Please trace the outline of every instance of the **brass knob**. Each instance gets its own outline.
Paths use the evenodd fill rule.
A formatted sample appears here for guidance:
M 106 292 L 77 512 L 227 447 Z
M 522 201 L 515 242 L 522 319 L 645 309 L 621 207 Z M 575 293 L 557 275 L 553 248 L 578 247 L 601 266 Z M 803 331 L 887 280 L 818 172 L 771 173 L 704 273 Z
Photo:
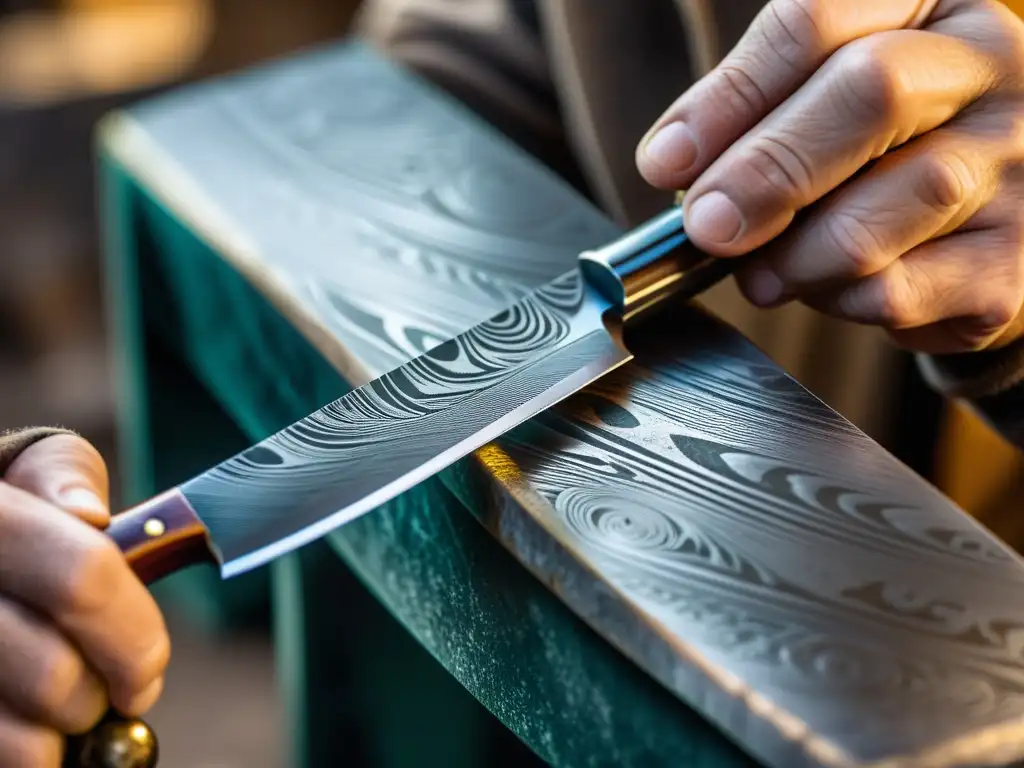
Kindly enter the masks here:
M 157 765 L 159 750 L 155 733 L 145 721 L 138 719 L 128 719 L 111 712 L 90 732 L 81 736 L 69 738 L 67 745 L 63 768 L 153 768 Z

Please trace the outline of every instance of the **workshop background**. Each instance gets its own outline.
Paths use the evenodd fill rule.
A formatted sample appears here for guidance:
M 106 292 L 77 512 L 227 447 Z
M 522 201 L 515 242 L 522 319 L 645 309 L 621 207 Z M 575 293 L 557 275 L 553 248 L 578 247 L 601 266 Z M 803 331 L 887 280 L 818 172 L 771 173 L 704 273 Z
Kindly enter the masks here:
M 112 378 L 102 299 L 102 276 L 95 206 L 92 132 L 96 121 L 108 110 L 177 84 L 240 68 L 344 34 L 359 0 L 0 0 L 0 429 L 33 424 L 64 424 L 88 437 L 110 461 L 115 510 L 118 483 Z M 198 768 L 270 768 L 287 765 L 267 622 L 217 632 L 187 615 L 171 615 L 174 655 L 165 696 L 150 718 L 164 742 L 163 766 Z M 941 435 L 936 448 L 913 466 L 1019 550 L 1024 547 L 1024 517 L 1016 500 L 1024 493 L 1024 459 L 960 407 L 944 407 L 931 424 L 907 423 L 906 430 Z M 1024 0 L 1007 3 L 1024 12 Z

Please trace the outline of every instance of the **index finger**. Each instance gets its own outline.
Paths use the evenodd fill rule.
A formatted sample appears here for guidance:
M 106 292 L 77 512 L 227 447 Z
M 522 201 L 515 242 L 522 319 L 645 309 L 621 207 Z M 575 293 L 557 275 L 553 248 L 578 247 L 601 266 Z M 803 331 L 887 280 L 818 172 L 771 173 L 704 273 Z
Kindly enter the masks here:
M 711 162 L 800 87 L 835 51 L 856 39 L 881 31 L 918 27 L 930 16 L 939 0 L 772 0 L 759 14 L 734 49 L 710 73 L 692 86 L 657 120 L 636 150 L 637 169 L 652 186 L 668 189 L 686 189 Z

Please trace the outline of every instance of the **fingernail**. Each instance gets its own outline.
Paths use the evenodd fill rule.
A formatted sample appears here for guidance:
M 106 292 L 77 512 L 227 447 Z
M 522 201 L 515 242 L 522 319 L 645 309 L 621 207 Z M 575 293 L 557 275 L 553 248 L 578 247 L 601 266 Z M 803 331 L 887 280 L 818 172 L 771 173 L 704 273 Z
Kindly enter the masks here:
M 779 278 L 774 271 L 766 267 L 757 267 L 750 272 L 747 281 L 747 294 L 751 302 L 759 306 L 770 306 L 779 301 L 783 296 L 785 288 L 784 284 Z
M 59 494 L 59 502 L 61 506 L 69 510 L 80 512 L 86 514 L 92 514 L 104 516 L 108 514 L 108 509 L 99 496 L 89 489 L 78 485 L 64 490 Z
M 139 716 L 145 713 L 156 703 L 163 691 L 164 680 L 161 676 L 140 693 L 133 697 L 130 702 L 128 708 L 129 712 L 124 713 L 134 716 Z
M 705 194 L 691 204 L 686 224 L 687 230 L 710 242 L 721 244 L 726 244 L 734 240 L 740 232 L 743 223 L 739 208 L 722 192 L 714 191 Z
M 676 121 L 668 124 L 661 128 L 648 139 L 644 147 L 644 153 L 651 161 L 665 169 L 678 172 L 688 170 L 696 161 L 698 152 L 696 143 L 692 133 L 685 123 Z

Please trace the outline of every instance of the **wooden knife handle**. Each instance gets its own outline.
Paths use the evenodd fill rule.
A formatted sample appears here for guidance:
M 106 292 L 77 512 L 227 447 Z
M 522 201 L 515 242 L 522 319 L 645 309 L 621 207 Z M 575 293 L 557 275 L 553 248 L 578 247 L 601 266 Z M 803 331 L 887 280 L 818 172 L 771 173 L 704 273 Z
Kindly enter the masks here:
M 213 560 L 204 525 L 183 493 L 175 488 L 114 516 L 106 532 L 118 545 L 134 571 L 144 583 L 149 584 L 191 565 Z
M 179 490 L 173 489 L 115 516 L 106 531 L 116 542 L 135 572 L 144 583 L 149 584 L 188 566 L 213 559 L 206 534 L 206 529 L 185 497 Z M 159 747 L 156 735 L 147 723 L 137 718 L 126 718 L 111 710 L 93 730 L 86 734 L 69 738 L 66 743 L 63 768 L 154 768 L 158 761 Z

